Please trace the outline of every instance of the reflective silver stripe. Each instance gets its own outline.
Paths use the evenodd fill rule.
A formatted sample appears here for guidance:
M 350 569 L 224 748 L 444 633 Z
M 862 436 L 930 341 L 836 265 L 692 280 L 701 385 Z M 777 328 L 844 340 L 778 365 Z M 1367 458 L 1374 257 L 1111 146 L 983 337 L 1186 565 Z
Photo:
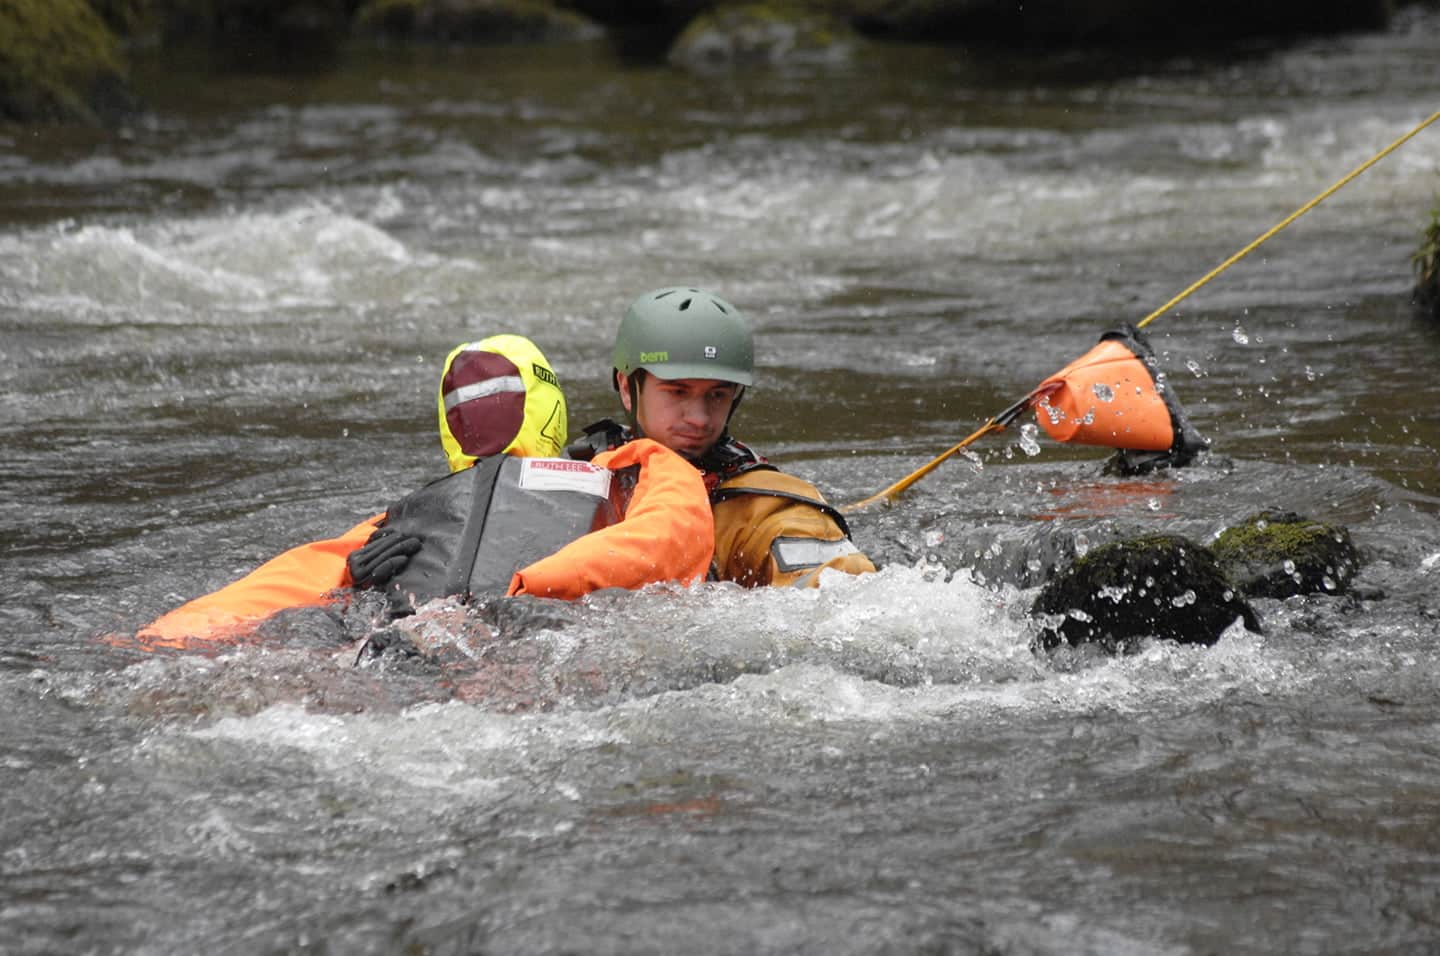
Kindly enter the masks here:
M 858 552 L 858 548 L 847 538 L 830 541 L 812 538 L 779 537 L 773 541 L 771 551 L 779 569 L 784 572 L 805 568 L 817 567 L 839 557 Z
M 522 378 L 518 376 L 505 376 L 491 379 L 454 389 L 445 395 L 444 404 L 447 411 L 464 402 L 505 392 L 525 393 L 525 388 Z

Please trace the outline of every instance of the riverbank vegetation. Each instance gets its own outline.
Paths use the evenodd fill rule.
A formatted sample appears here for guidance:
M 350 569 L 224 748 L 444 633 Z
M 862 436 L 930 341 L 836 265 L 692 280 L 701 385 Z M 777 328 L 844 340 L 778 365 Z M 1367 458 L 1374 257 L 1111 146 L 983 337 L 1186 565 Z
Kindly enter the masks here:
M 1010 0 L 765 0 L 412 0 L 8 0 L 0 9 L 0 122 L 111 122 L 137 107 L 127 87 L 127 59 L 137 51 L 162 51 L 175 47 L 209 49 L 221 63 L 264 55 L 289 66 L 309 66 L 365 44 L 413 45 L 609 43 L 629 56 L 693 69 L 836 60 L 862 55 L 866 44 L 919 42 L 992 50 L 1115 49 L 1147 54 L 1221 50 L 1257 41 L 1276 42 L 1301 36 L 1384 27 L 1400 3 L 1438 0 L 1282 0 L 1258 6 L 1244 0 L 1175 5 L 1139 0 L 1085 0 L 1079 3 L 1017 4 Z

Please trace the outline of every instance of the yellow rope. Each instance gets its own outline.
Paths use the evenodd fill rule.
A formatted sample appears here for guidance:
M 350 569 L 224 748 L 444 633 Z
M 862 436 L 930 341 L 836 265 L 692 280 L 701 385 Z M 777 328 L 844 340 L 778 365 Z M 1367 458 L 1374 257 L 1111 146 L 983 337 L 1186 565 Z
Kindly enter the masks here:
M 1139 322 L 1136 327 L 1144 328 L 1154 320 L 1200 288 L 1323 201 L 1440 118 L 1440 112 L 1436 112 L 1356 168 L 1273 227 L 1227 259 Z
M 860 501 L 843 506 L 839 510 L 843 513 L 852 513 L 882 501 L 889 502 L 951 457 L 978 439 L 993 431 L 1002 431 L 1005 427 L 992 418 L 969 436 L 906 477 L 871 496 Z
M 1376 163 L 1440 118 L 1440 112 L 1436 112 L 1346 175 L 1331 186 L 1140 321 L 1136 326 L 1143 328 L 1227 269 Z M 882 501 L 889 502 L 955 454 L 985 435 L 1003 430 L 1041 395 L 1042 390 L 1037 388 L 1019 402 L 986 422 L 972 434 L 906 477 L 869 497 L 840 508 L 843 513 L 851 513 Z

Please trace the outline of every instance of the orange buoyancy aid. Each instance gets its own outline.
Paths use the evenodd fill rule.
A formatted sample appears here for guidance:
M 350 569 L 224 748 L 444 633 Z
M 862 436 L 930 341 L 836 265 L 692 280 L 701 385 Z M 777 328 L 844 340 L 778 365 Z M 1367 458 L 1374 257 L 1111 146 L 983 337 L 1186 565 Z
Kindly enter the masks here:
M 554 553 L 515 572 L 507 593 L 570 599 L 607 587 L 635 589 L 657 582 L 692 583 L 703 579 L 709 570 L 714 544 L 714 522 L 701 473 L 681 456 L 651 439 L 638 439 L 596 455 L 591 463 L 614 471 L 639 465 L 638 477 L 622 521 L 577 538 Z
M 181 605 L 138 631 L 135 639 L 147 649 L 187 647 L 193 640 L 215 640 L 254 623 L 281 609 L 322 604 L 334 590 L 352 585 L 345 560 L 350 553 L 366 543 L 384 518 L 383 514 L 369 518 L 338 537 L 302 544 L 269 560 L 244 577 L 220 589 Z
M 875 564 L 852 543 L 845 519 L 812 484 L 800 478 L 767 467 L 747 470 L 722 482 L 712 494 L 715 529 L 715 576 L 722 581 L 731 581 L 747 587 L 772 586 L 818 587 L 820 572 L 828 568 L 851 574 L 875 572 Z

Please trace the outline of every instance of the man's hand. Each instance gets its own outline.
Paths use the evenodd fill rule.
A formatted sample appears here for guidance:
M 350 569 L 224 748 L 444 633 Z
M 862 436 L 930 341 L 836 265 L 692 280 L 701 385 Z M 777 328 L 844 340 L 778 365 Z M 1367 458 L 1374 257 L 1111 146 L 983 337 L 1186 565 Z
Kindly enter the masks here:
M 354 588 L 376 588 L 384 585 L 405 567 L 411 556 L 418 552 L 422 545 L 421 538 L 405 535 L 390 527 L 381 527 L 369 538 L 366 544 L 347 555 L 346 562 Z

